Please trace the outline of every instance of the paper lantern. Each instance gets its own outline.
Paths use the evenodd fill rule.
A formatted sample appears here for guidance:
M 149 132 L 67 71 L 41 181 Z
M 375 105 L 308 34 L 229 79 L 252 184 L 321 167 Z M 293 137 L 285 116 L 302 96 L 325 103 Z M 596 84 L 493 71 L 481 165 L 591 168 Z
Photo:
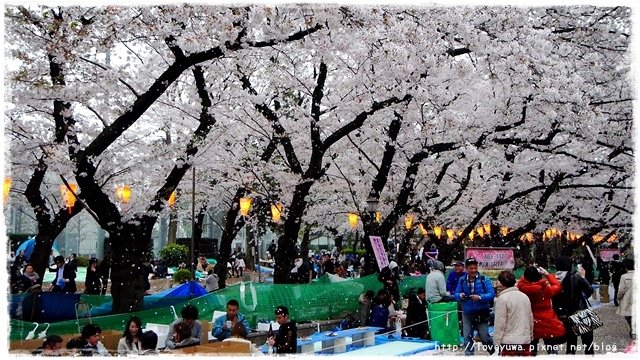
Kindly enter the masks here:
M 442 228 L 441 226 L 437 226 L 433 228 L 433 231 L 437 238 L 440 239 L 442 234 Z
M 168 200 L 168 203 L 170 207 L 173 207 L 176 201 L 177 195 L 175 189 L 171 194 Z
M 65 205 L 65 207 L 69 209 L 69 212 L 71 212 L 74 205 L 75 205 L 76 199 L 75 195 L 73 194 L 77 194 L 77 190 L 78 188 L 77 184 L 73 183 L 70 183 L 68 187 L 64 185 L 60 185 L 60 190 L 62 199 Z
M 252 199 L 248 197 L 244 197 L 240 199 L 240 209 L 241 215 L 246 216 L 247 216 L 249 212 L 251 207 Z
M 121 186 L 116 189 L 116 196 L 121 203 L 125 204 L 129 202 L 131 197 L 131 190 L 130 186 L 126 185 L 125 186 Z
M 454 235 L 454 230 L 452 229 L 447 229 L 446 231 L 448 239 L 452 239 Z
M 6 203 L 9 197 L 9 192 L 11 187 L 12 181 L 13 180 L 9 177 L 5 177 L 4 179 L 3 188 L 3 202 Z
M 271 207 L 272 218 L 275 223 L 279 223 L 281 219 L 281 215 L 283 210 L 283 204 L 279 203 L 277 204 L 272 204 Z
M 414 215 L 412 214 L 407 214 L 405 217 L 404 221 L 405 227 L 408 231 L 409 230 L 412 228 L 412 224 L 414 219 Z
M 358 214 L 354 213 L 349 213 L 347 214 L 348 220 L 348 222 L 351 228 L 352 229 L 356 229 L 358 226 L 358 221 L 359 217 Z

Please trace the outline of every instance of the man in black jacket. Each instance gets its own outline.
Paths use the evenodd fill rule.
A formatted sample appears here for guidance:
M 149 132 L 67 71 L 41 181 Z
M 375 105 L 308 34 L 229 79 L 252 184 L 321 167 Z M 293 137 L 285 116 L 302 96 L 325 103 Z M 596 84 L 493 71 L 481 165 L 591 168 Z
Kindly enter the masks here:
M 280 326 L 277 335 L 275 337 L 269 337 L 268 342 L 274 349 L 277 354 L 295 354 L 297 351 L 297 328 L 294 322 L 290 321 L 288 309 L 286 306 L 278 306 L 275 310 L 276 320 Z

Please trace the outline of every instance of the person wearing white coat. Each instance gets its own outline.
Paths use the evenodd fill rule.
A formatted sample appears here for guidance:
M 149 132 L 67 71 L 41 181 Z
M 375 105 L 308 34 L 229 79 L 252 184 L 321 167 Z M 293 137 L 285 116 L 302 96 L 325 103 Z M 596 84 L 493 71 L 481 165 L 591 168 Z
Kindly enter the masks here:
M 498 294 L 495 300 L 495 315 L 493 341 L 496 348 L 501 356 L 531 356 L 531 343 L 533 339 L 533 331 L 534 321 L 529 298 L 515 286 L 516 282 L 515 276 L 511 270 L 504 270 L 498 276 Z
M 636 336 L 636 332 L 634 328 L 633 315 L 633 306 L 634 302 L 633 297 L 634 287 L 633 289 L 634 259 L 625 259 L 623 262 L 627 270 L 627 273 L 623 274 L 620 279 L 617 295 L 617 300 L 619 304 L 618 308 L 616 312 L 619 315 L 624 316 L 630 327 L 629 336 L 634 340 Z

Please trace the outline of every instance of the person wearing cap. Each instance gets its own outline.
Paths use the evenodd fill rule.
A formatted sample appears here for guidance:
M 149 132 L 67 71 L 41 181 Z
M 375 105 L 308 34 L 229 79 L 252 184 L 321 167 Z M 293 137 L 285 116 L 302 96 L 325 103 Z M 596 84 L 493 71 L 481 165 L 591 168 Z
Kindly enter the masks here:
M 427 301 L 426 300 L 426 293 L 424 288 L 418 288 L 416 295 L 411 294 L 409 297 L 409 303 L 407 308 L 406 329 L 407 335 L 424 339 L 429 339 L 428 330 L 428 320 L 426 312 Z
M 454 271 L 450 272 L 447 278 L 446 289 L 450 294 L 454 294 L 457 287 L 458 282 L 460 278 L 466 274 L 464 264 L 465 263 L 461 261 L 457 261 L 453 263 Z
M 445 281 L 443 273 L 444 269 L 444 264 L 440 261 L 434 261 L 434 262 L 432 271 L 427 275 L 425 285 L 428 303 L 446 302 L 456 301 L 454 297 L 446 289 Z
M 65 260 L 63 256 L 59 255 L 55 257 L 55 262 L 56 268 L 49 270 L 57 273 L 53 281 L 51 286 L 50 291 L 55 292 L 75 293 L 77 289 L 76 282 L 75 283 L 76 274 L 75 270 L 70 266 L 65 264 Z
M 297 351 L 297 329 L 295 323 L 289 320 L 289 312 L 287 306 L 277 306 L 274 312 L 277 321 L 280 326 L 275 337 L 272 336 L 267 339 L 269 345 L 273 347 L 276 354 L 295 354 Z
M 494 353 L 493 341 L 488 332 L 491 308 L 490 304 L 494 301 L 495 294 L 492 282 L 488 277 L 481 275 L 478 271 L 478 261 L 474 258 L 470 257 L 465 262 L 467 274 L 460 278 L 455 293 L 455 300 L 462 302 L 463 314 L 463 331 L 465 355 L 474 355 L 473 329 L 477 330 L 483 345 L 487 346 L 490 354 Z
M 383 284 L 384 289 L 388 290 L 392 298 L 391 299 L 392 302 L 396 308 L 396 310 L 399 305 L 401 300 L 399 292 L 398 280 L 399 280 L 398 266 L 395 261 L 391 261 L 388 266 L 384 267 L 381 271 L 378 276 L 378 280 Z

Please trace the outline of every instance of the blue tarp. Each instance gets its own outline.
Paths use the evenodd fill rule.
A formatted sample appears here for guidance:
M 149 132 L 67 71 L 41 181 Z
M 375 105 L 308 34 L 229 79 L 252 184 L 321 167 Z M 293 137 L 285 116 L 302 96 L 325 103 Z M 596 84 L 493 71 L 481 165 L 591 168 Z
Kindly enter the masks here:
M 34 249 L 36 243 L 35 238 L 30 238 L 26 240 L 21 244 L 20 244 L 16 251 L 16 255 L 20 253 L 20 251 L 24 250 L 24 254 L 27 261 L 29 261 L 31 255 Z M 57 243 L 54 241 L 52 248 L 54 256 L 60 255 L 60 253 L 58 249 Z
M 189 281 L 177 287 L 172 288 L 156 293 L 147 297 L 186 297 L 196 297 L 207 294 L 206 289 L 196 281 Z

